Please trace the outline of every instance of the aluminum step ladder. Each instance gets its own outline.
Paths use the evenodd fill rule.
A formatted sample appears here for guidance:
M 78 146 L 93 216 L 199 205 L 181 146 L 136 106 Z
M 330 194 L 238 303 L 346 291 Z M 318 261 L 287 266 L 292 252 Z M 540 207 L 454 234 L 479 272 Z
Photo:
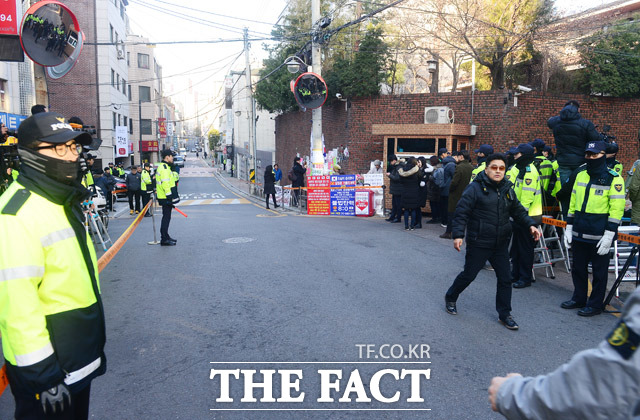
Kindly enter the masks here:
M 545 271 L 545 276 L 552 279 L 555 278 L 555 274 L 553 268 L 549 252 L 548 243 L 544 235 L 545 228 L 538 226 L 537 227 L 542 233 L 536 247 L 534 249 L 534 262 L 532 270 L 532 277 L 535 282 L 536 278 L 534 270 L 543 268 Z

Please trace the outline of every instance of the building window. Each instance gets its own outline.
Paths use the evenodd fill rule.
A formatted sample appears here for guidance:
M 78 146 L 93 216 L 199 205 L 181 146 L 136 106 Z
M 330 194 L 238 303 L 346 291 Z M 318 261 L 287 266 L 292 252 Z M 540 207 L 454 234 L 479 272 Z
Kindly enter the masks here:
M 147 102 L 151 101 L 151 91 L 150 87 L 143 86 L 139 86 L 139 100 L 142 102 Z
M 112 68 L 111 71 L 111 85 L 115 87 L 115 72 Z
M 148 54 L 144 54 L 138 53 L 138 67 L 141 68 L 149 69 L 149 56 Z
M 119 126 L 123 125 L 120 123 L 122 122 L 121 118 L 121 114 L 118 114 L 117 118 L 118 120 L 118 126 Z
M 128 125 L 128 120 L 127 116 L 123 116 L 123 126 L 127 127 Z
M 130 65 L 130 52 L 128 52 L 126 54 L 127 64 L 128 68 Z
M 125 96 L 127 94 L 126 85 L 126 81 L 123 77 L 122 80 L 122 92 Z
M 123 20 L 125 19 L 125 8 L 124 3 L 120 2 L 120 15 Z
M 0 109 L 6 109 L 6 96 L 7 84 L 7 80 L 1 79 L 0 80 Z
M 113 116 L 113 128 L 115 131 L 117 120 L 117 116 L 115 112 L 112 112 Z
M 116 81 L 116 86 L 115 86 L 118 91 L 119 91 L 120 87 L 120 78 L 119 74 L 116 74 L 117 82 Z
M 127 97 L 128 95 L 128 100 L 131 101 L 132 99 L 131 89 L 131 85 L 128 85 L 128 92 Z
M 152 121 L 149 119 L 141 119 L 140 124 L 140 128 L 141 134 L 146 135 L 151 135 L 153 134 L 152 129 Z
M 113 43 L 114 43 L 114 29 L 112 25 L 111 24 L 109 25 L 110 29 L 110 42 Z
M 133 134 L 133 120 L 131 119 L 129 119 L 129 133 L 132 134 Z
M 117 32 L 115 32 L 115 44 L 117 45 L 119 41 L 119 37 Z

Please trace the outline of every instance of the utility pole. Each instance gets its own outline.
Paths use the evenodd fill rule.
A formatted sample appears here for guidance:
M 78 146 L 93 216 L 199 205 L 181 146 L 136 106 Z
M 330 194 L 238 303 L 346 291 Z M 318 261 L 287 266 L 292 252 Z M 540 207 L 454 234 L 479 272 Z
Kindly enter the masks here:
M 249 54 L 248 32 L 248 28 L 244 27 L 244 43 L 246 66 L 245 70 L 247 95 L 248 102 L 247 105 L 247 112 L 249 115 L 249 152 L 252 159 L 252 164 L 254 171 L 254 179 L 256 179 L 257 163 L 255 137 L 255 113 L 253 101 L 252 91 L 251 74 Z M 252 194 L 255 190 L 255 184 L 250 184 L 250 190 Z M 249 174 L 251 169 L 249 168 Z
M 323 175 L 324 165 L 324 159 L 322 147 L 322 108 L 320 107 L 312 110 L 312 131 L 313 145 L 311 153 L 312 167 L 312 175 Z M 320 16 L 320 0 L 312 0 L 312 18 L 313 26 L 312 30 L 313 34 L 312 39 L 312 68 L 313 72 L 320 76 L 322 72 L 322 62 L 320 40 L 318 37 L 320 36 L 319 26 Z

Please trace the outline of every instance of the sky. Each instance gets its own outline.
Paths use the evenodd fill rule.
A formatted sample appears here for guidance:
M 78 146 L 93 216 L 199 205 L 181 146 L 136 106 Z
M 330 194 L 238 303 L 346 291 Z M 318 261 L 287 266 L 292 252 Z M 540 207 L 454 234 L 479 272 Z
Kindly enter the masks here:
M 249 27 L 249 38 L 268 37 L 273 27 L 286 6 L 288 0 L 237 0 L 231 1 L 213 0 L 209 1 L 195 0 L 130 0 L 127 9 L 132 31 L 136 34 L 144 36 L 153 42 L 207 40 L 237 40 L 233 42 L 195 44 L 156 45 L 155 55 L 163 70 L 165 96 L 174 94 L 174 98 L 184 104 L 186 117 L 201 115 L 205 131 L 210 125 L 216 126 L 223 94 L 223 79 L 230 70 L 244 70 L 245 58 L 243 54 L 242 32 L 244 27 Z M 556 0 L 556 9 L 563 13 L 574 13 L 611 2 L 613 0 Z M 259 66 L 267 55 L 263 48 L 264 41 L 253 41 L 250 48 L 252 69 Z M 189 84 L 198 95 L 189 94 Z

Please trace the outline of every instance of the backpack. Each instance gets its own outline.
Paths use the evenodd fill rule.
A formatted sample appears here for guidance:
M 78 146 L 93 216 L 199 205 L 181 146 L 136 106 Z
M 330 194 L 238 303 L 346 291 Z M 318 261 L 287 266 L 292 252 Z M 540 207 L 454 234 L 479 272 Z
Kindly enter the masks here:
M 291 168 L 288 173 L 288 179 L 293 182 L 295 182 L 297 179 L 297 177 L 293 169 L 294 168 Z
M 432 176 L 434 182 L 437 186 L 441 188 L 445 186 L 446 182 L 445 184 L 444 168 L 442 167 L 435 170 Z

